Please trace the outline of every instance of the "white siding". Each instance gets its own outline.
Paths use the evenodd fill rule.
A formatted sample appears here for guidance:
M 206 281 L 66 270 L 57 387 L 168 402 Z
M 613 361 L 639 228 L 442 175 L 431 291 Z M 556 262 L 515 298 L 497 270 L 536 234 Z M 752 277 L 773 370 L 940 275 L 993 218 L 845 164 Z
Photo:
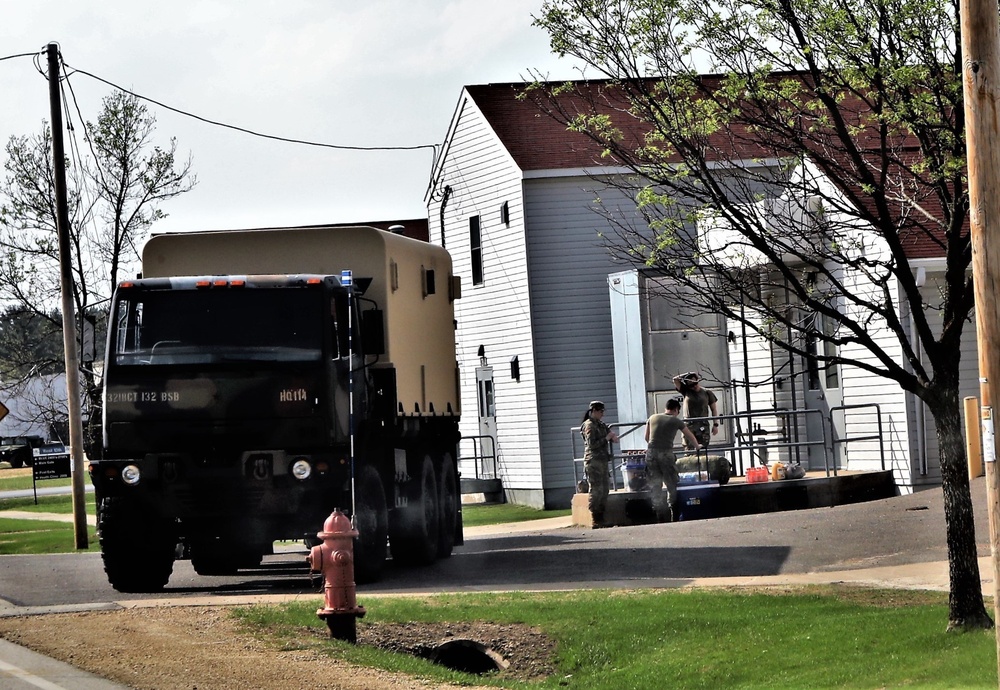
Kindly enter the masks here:
M 507 491 L 541 490 L 542 486 L 535 408 L 535 366 L 532 345 L 524 234 L 524 216 L 521 192 L 521 173 L 472 102 L 463 98 L 428 209 L 432 241 L 442 244 L 440 227 L 442 191 L 447 184 L 452 190 L 444 211 L 445 228 L 444 243 L 453 258 L 455 273 L 462 277 L 462 297 L 455 302 L 462 409 L 461 431 L 464 437 L 479 435 L 476 377 L 479 347 L 483 345 L 488 363 L 494 370 L 497 433 L 500 476 Z M 472 285 L 469 220 L 473 215 L 480 218 L 484 279 L 481 285 Z M 520 382 L 510 377 L 510 360 L 517 355 L 520 367 Z M 506 201 L 509 209 L 509 224 L 501 223 L 500 208 Z

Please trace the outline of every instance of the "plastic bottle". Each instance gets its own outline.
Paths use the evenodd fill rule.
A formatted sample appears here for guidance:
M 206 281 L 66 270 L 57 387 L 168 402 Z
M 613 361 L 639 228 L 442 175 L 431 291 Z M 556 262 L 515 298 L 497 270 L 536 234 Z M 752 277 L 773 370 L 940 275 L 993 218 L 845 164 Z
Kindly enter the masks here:
M 785 479 L 786 475 L 786 469 L 784 463 L 776 461 L 771 466 L 771 479 L 775 481 L 781 480 Z

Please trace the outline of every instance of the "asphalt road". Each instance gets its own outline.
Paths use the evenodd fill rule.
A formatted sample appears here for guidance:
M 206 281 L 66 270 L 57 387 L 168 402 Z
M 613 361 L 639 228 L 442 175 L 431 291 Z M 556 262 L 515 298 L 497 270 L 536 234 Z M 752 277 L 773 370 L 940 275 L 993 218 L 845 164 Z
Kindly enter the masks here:
M 469 537 L 452 557 L 423 568 L 394 568 L 390 562 L 381 583 L 359 586 L 359 596 L 368 593 L 679 586 L 704 578 L 750 578 L 877 568 L 947 560 L 942 494 L 937 488 L 916 494 L 855 505 L 677 523 L 593 530 L 571 527 Z M 178 561 L 165 592 L 154 595 L 121 594 L 111 588 L 104 575 L 99 553 L 0 557 L 0 615 L 56 608 L 102 608 L 130 601 L 169 598 L 188 600 L 271 595 L 316 597 L 322 583 L 315 577 L 311 582 L 305 566 L 305 549 L 291 545 L 290 550 L 267 557 L 261 567 L 242 571 L 231 577 L 202 577 L 195 574 L 188 561 Z M 984 479 L 973 481 L 980 556 L 990 555 Z

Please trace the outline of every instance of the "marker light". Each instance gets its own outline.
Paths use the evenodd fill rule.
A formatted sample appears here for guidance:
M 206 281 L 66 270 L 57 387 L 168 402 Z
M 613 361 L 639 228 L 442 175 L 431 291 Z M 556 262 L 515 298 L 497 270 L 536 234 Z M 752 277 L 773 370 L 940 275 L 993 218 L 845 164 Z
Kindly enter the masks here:
M 121 477 L 125 484 L 132 486 L 139 484 L 141 472 L 138 466 L 131 464 L 124 467 L 121 472 Z
M 291 467 L 291 472 L 294 477 L 300 481 L 308 479 L 312 473 L 312 468 L 309 462 L 305 458 L 300 458 L 293 463 Z

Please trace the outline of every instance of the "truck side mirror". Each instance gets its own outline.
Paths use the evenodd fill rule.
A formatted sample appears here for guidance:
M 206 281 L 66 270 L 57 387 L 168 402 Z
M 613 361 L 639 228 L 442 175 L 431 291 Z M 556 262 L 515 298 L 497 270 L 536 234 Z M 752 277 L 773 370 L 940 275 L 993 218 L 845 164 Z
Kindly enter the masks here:
M 382 310 L 376 309 L 362 311 L 361 318 L 361 335 L 363 351 L 365 355 L 381 355 L 385 354 L 385 334 L 383 316 Z

